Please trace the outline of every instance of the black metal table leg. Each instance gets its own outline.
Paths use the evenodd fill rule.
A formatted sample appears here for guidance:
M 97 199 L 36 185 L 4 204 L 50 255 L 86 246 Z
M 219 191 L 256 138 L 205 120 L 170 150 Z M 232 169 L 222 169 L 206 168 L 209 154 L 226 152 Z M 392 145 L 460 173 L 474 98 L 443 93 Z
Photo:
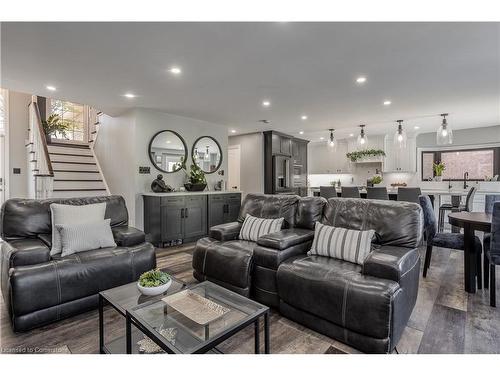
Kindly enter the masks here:
M 260 354 L 260 320 L 261 319 L 257 318 L 254 323 L 254 328 L 255 346 L 255 354 Z
M 264 340 L 265 354 L 269 354 L 270 352 L 270 341 L 269 322 L 269 312 L 266 312 L 264 315 L 264 336 L 265 334 Z
M 131 329 L 131 318 L 127 310 L 126 315 L 126 354 L 131 354 L 132 352 L 132 348 Z
M 465 247 L 464 252 L 464 266 L 465 290 L 470 293 L 476 293 L 476 259 L 474 239 L 474 229 L 468 224 L 464 224 L 464 242 Z
M 103 310 L 104 304 L 103 297 L 99 294 L 98 302 L 99 310 L 99 349 L 101 354 L 105 354 L 104 347 L 104 327 L 103 314 Z

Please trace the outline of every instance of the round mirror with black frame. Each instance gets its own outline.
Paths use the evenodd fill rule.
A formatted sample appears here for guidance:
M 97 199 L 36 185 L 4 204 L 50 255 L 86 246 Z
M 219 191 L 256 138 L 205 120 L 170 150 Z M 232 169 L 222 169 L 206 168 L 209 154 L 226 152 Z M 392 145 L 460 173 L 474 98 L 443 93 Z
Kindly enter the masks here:
M 156 133 L 151 139 L 148 150 L 149 157 L 153 165 L 159 170 L 165 173 L 173 173 L 181 170 L 187 159 L 188 153 L 186 144 L 183 138 L 177 133 L 171 130 L 164 130 Z
M 205 174 L 210 174 L 216 172 L 220 167 L 222 163 L 222 150 L 220 145 L 214 137 L 208 136 L 199 137 L 194 143 L 192 150 L 192 157 L 193 163 L 200 167 Z

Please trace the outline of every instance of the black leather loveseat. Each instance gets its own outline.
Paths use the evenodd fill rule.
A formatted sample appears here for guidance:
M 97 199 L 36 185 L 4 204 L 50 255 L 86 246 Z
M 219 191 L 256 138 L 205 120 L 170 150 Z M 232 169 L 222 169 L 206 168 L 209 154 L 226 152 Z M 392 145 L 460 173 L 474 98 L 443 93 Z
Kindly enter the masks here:
M 137 280 L 141 273 L 156 267 L 156 260 L 153 246 L 145 241 L 145 233 L 128 226 L 128 214 L 124 199 L 118 196 L 84 198 L 36 200 L 22 199 L 10 199 L 2 206 L 0 220 L 0 230 L 3 241 L 1 245 L 1 290 L 15 331 L 24 331 L 62 319 L 96 307 L 98 303 L 98 295 L 100 291 Z M 50 258 L 51 238 L 51 222 L 50 203 L 81 205 L 106 202 L 105 218 L 110 218 L 112 230 L 117 247 L 94 250 L 78 253 L 61 258 L 60 255 Z
M 199 280 L 207 279 L 252 297 L 261 302 L 279 309 L 282 315 L 365 352 L 382 353 L 392 352 L 400 338 L 416 302 L 419 280 L 420 258 L 417 248 L 422 240 L 423 220 L 420 206 L 413 203 L 357 199 L 333 198 L 327 201 L 322 198 L 301 198 L 293 196 L 272 196 L 249 194 L 245 199 L 238 222 L 221 225 L 211 229 L 209 238 L 201 239 L 197 244 L 193 258 L 194 276 Z M 375 229 L 376 233 L 375 248 L 366 259 L 363 266 L 327 257 L 305 255 L 311 246 L 316 220 L 325 224 L 359 230 Z M 280 217 L 280 211 L 286 213 L 287 228 L 278 233 L 260 238 L 258 243 L 236 240 L 245 214 L 249 211 L 248 207 L 252 207 L 251 215 L 263 217 Z M 241 290 L 241 284 L 235 285 L 235 280 L 245 280 L 245 288 Z

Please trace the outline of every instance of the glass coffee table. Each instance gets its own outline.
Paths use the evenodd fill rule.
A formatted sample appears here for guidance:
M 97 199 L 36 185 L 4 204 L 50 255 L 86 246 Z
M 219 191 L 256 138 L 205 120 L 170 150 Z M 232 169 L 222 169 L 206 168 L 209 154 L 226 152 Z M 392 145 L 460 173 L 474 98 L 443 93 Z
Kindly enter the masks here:
M 171 276 L 172 283 L 168 290 L 163 294 L 155 296 L 146 296 L 141 294 L 137 287 L 137 281 L 100 292 L 99 295 L 99 348 L 101 354 L 121 354 L 125 353 L 126 347 L 126 337 L 123 332 L 118 338 L 112 338 L 106 342 L 104 315 L 104 306 L 108 304 L 125 319 L 127 310 L 145 303 L 157 301 L 166 296 L 174 294 L 184 289 L 187 285 L 179 280 Z M 133 336 L 139 341 L 145 337 L 140 331 L 136 330 Z M 140 352 L 138 348 L 137 353 Z
M 174 294 L 162 299 L 152 300 L 126 310 L 126 353 L 132 353 L 137 352 L 138 344 L 133 336 L 132 327 L 137 328 L 162 350 L 168 353 L 186 354 L 191 353 L 203 353 L 217 351 L 216 346 L 249 325 L 254 324 L 255 346 L 255 353 L 260 353 L 260 342 L 259 319 L 264 316 L 264 347 L 266 355 L 270 351 L 269 334 L 269 308 L 265 306 L 210 282 L 206 281 Z

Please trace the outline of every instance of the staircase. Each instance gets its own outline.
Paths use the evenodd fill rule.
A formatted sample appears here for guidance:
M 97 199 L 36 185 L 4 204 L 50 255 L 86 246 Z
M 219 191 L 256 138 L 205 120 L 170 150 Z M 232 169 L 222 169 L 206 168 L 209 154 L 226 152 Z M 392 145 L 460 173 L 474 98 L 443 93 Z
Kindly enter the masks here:
M 29 140 L 26 145 L 29 156 L 29 161 L 33 179 L 29 196 L 39 199 L 54 197 L 63 198 L 110 195 L 109 190 L 92 147 L 98 135 L 99 117 L 101 113 L 93 109 L 89 113 L 89 121 L 91 125 L 89 129 L 89 144 L 47 143 L 44 135 L 38 108 L 36 102 L 32 102 L 29 107 L 30 112 Z
M 100 171 L 94 154 L 89 146 L 83 145 L 59 144 L 53 143 L 48 145 L 48 151 L 54 174 L 53 183 L 52 197 L 61 198 L 108 195 L 108 191 L 101 172 Z

